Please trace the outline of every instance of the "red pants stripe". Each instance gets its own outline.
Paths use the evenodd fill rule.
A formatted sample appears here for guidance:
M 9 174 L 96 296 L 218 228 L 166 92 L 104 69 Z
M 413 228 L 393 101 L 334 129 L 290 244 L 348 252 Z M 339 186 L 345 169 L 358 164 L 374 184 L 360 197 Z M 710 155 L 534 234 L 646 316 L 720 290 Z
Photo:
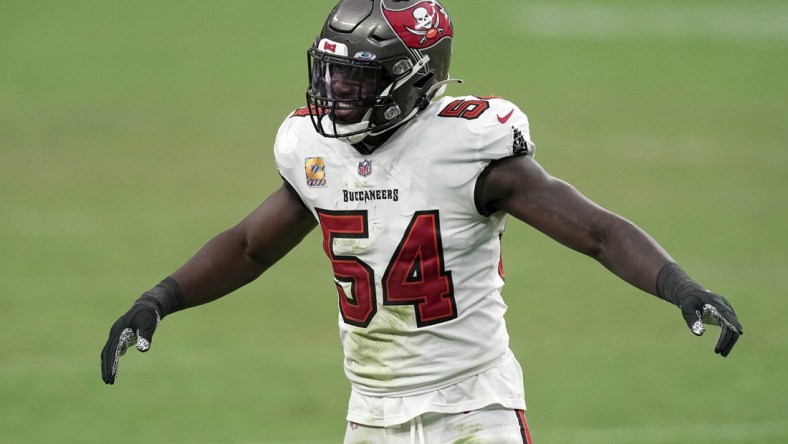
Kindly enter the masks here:
M 526 419 L 524 410 L 515 410 L 518 420 L 524 444 L 534 444 L 530 435 L 530 431 Z

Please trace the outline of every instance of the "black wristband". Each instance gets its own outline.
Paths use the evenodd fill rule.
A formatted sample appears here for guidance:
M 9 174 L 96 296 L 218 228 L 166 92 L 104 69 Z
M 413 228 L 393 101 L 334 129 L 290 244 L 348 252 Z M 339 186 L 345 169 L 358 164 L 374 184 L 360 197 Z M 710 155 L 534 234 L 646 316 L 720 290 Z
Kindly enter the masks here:
M 161 319 L 170 314 L 185 308 L 185 305 L 181 289 L 177 282 L 168 276 L 153 288 L 147 291 L 140 296 L 135 303 L 150 306 L 156 310 Z
M 706 291 L 702 286 L 688 276 L 680 266 L 675 263 L 669 263 L 662 268 L 658 274 L 656 286 L 658 297 L 680 307 L 685 298 L 691 294 L 694 290 Z

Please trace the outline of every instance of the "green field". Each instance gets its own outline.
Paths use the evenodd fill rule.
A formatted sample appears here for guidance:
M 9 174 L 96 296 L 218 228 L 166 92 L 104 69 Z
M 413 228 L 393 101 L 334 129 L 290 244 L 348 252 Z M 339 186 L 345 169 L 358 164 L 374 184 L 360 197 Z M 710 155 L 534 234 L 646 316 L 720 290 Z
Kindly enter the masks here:
M 139 294 L 175 269 L 212 236 L 242 218 L 279 184 L 271 147 L 281 118 L 304 102 L 306 55 L 332 1 L 46 1 L 0 0 L 0 429 L 1 443 L 341 443 L 349 384 L 344 380 L 332 272 L 315 233 L 254 284 L 212 304 L 174 315 L 161 324 L 149 353 L 125 356 L 117 385 L 106 387 L 100 379 L 99 353 L 111 324 Z M 555 175 L 568 180 L 600 204 L 631 219 L 657 238 L 694 277 L 732 301 L 747 332 L 727 360 L 713 354 L 715 332 L 694 339 L 676 309 L 617 280 L 594 262 L 560 246 L 525 225 L 510 220 L 504 242 L 511 345 L 525 369 L 529 422 L 537 444 L 726 443 L 786 443 L 788 436 L 788 296 L 788 4 L 784 1 L 491 1 L 445 0 L 456 30 L 452 75 L 466 80 L 449 94 L 501 95 L 519 104 L 530 118 L 539 161 Z

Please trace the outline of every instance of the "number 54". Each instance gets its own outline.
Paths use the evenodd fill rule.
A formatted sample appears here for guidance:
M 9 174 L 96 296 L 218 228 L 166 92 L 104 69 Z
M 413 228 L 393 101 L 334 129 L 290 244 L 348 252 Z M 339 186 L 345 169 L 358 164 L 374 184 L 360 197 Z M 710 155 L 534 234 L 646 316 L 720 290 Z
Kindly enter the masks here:
M 383 292 L 383 305 L 414 305 L 417 326 L 422 327 L 442 323 L 457 317 L 451 273 L 445 269 L 439 223 L 438 210 L 417 211 L 412 218 L 389 262 L 381 280 Z M 369 237 L 367 210 L 351 211 L 336 211 L 316 209 L 323 235 L 323 249 L 332 263 L 339 299 L 340 312 L 345 323 L 360 327 L 367 327 L 377 312 L 377 308 L 374 271 L 366 262 L 355 256 L 336 255 L 333 250 L 333 239 L 363 239 Z M 349 284 L 351 291 L 349 296 L 341 283 Z

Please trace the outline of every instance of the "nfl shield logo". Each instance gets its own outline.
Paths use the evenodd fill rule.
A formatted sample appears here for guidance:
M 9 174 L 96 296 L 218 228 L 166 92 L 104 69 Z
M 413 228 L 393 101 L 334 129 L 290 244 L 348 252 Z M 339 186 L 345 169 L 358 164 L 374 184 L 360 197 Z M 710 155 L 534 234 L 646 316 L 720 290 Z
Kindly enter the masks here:
M 363 177 L 365 177 L 371 174 L 372 172 L 372 162 L 365 159 L 364 161 L 360 162 L 359 161 L 358 170 L 358 174 Z

